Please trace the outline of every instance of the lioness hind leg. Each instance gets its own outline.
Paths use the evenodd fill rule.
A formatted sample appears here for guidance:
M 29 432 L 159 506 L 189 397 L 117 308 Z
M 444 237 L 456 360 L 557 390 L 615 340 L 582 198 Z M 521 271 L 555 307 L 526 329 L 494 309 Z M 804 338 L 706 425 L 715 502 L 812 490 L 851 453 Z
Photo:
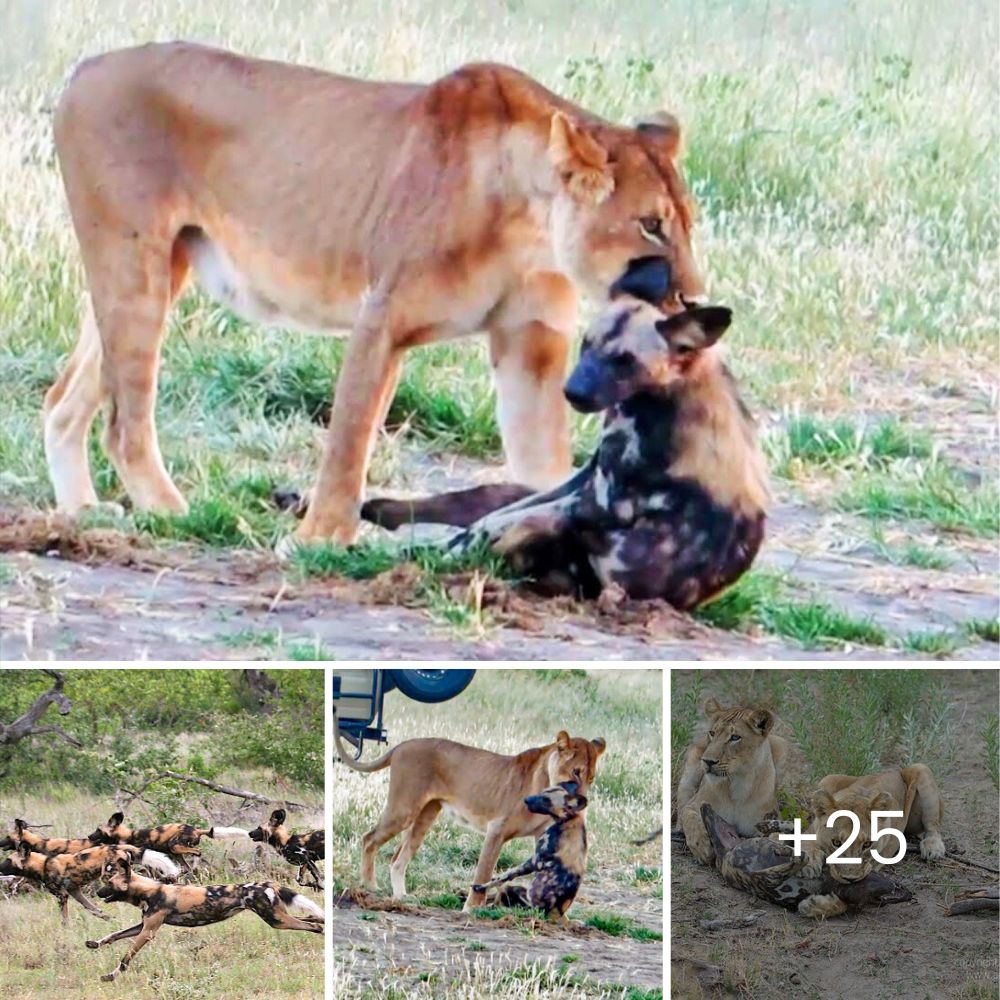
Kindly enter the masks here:
M 57 380 L 46 393 L 43 412 L 45 449 L 50 477 L 54 489 L 57 508 L 73 515 L 83 508 L 97 506 L 98 500 L 92 481 L 88 453 L 88 434 L 94 418 L 105 396 L 101 372 L 102 355 L 100 337 L 92 307 L 88 298 L 77 345 Z
M 941 797 L 932 773 L 926 765 L 918 764 L 902 769 L 901 773 L 908 788 L 914 790 L 914 798 L 909 810 L 907 831 L 916 831 L 919 838 L 921 857 L 925 860 L 939 860 L 945 856 L 946 848 L 940 832 L 940 828 L 943 812 Z
M 390 878 L 393 896 L 400 897 L 407 895 L 405 879 L 408 865 L 421 845 L 424 838 L 441 811 L 443 802 L 437 800 L 429 803 L 423 808 L 414 821 L 403 833 L 400 845 L 390 864 Z

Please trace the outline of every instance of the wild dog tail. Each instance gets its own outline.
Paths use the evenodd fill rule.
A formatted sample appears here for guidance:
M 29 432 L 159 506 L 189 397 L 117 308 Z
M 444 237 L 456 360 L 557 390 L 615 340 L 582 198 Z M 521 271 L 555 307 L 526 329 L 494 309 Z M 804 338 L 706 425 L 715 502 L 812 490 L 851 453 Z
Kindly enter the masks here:
M 162 853 L 154 850 L 147 849 L 142 852 L 138 862 L 164 876 L 174 878 L 180 875 L 181 869 L 168 857 Z
M 359 762 L 351 758 L 339 732 L 337 712 L 334 705 L 333 714 L 333 730 L 335 743 L 340 760 L 350 768 L 361 773 L 372 773 L 383 769 L 389 766 L 396 748 L 392 748 L 386 754 L 374 761 L 365 763 Z
M 249 832 L 244 829 L 233 827 L 216 826 L 202 833 L 212 839 L 228 840 L 249 839 Z
M 297 908 L 320 920 L 324 920 L 324 914 L 323 909 L 307 897 L 297 893 L 290 889 L 285 887 L 279 887 L 278 891 L 281 901 L 291 908 Z

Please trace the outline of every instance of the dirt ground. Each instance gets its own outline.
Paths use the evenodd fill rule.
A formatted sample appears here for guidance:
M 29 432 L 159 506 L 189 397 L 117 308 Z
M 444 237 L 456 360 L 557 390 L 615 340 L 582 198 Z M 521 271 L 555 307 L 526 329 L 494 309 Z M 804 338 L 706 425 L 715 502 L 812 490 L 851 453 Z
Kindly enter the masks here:
M 254 646 L 253 635 L 279 634 L 282 644 L 319 644 L 327 654 L 344 659 L 399 657 L 410 659 L 593 659 L 894 658 L 908 655 L 899 650 L 858 647 L 805 651 L 792 642 L 771 636 L 734 633 L 707 627 L 655 601 L 609 608 L 515 595 L 502 587 L 488 593 L 484 602 L 493 624 L 482 634 L 461 633 L 437 622 L 414 601 L 404 572 L 365 583 L 291 580 L 269 552 L 215 552 L 183 544 L 154 547 L 107 529 L 80 531 L 60 516 L 0 509 L 0 546 L 4 571 L 0 576 L 0 659 L 227 659 L 274 655 Z M 969 618 L 995 618 L 999 602 L 994 554 L 985 542 L 968 542 L 961 572 L 932 572 L 878 562 L 861 546 L 844 552 L 843 539 L 852 533 L 843 516 L 823 515 L 803 506 L 784 504 L 773 513 L 769 539 L 758 565 L 788 572 L 836 608 L 873 620 L 896 634 L 939 628 L 959 630 Z M 996 644 L 976 640 L 955 655 L 969 659 L 996 659 Z M 469 581 L 456 578 L 449 587 L 460 598 Z
M 683 1000 L 740 996 L 761 1000 L 790 996 L 844 1000 L 862 997 L 926 1000 L 997 997 L 998 937 L 996 910 L 946 918 L 942 912 L 960 890 L 995 883 L 988 872 L 949 862 L 929 864 L 910 854 L 891 871 L 914 895 L 913 901 L 849 914 L 824 922 L 806 919 L 724 885 L 714 871 L 697 864 L 685 847 L 673 844 L 671 866 L 672 996 Z M 985 770 L 980 730 L 987 716 L 998 711 L 995 673 L 956 671 L 950 687 L 956 714 L 957 763 L 942 790 L 945 806 L 944 837 L 949 853 L 996 871 L 998 855 L 998 795 Z M 757 911 L 764 914 L 752 927 L 710 931 L 702 929 L 699 921 L 721 917 L 738 919 Z
M 564 929 L 536 920 L 528 926 L 512 917 L 498 920 L 472 917 L 460 912 L 345 894 L 334 898 L 333 923 L 334 960 L 351 968 L 352 979 L 363 982 L 377 973 L 391 975 L 401 990 L 436 975 L 440 983 L 452 980 L 451 972 L 469 977 L 468 966 L 488 966 L 492 970 L 515 968 L 526 963 L 552 963 L 552 971 L 558 970 L 563 956 L 575 956 L 568 972 L 598 984 L 626 984 L 651 989 L 663 986 L 663 951 L 661 941 L 639 941 L 627 936 L 615 937 L 578 923 Z M 623 889 L 613 890 L 585 886 L 575 902 L 634 919 L 636 923 L 661 933 L 663 925 L 662 900 Z

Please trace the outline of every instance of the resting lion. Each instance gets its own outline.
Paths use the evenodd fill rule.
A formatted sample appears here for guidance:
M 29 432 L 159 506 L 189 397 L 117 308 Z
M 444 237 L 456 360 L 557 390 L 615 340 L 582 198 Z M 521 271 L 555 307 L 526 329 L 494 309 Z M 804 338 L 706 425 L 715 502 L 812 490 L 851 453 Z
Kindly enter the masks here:
M 687 751 L 677 793 L 677 811 L 680 825 L 692 854 L 703 864 L 713 864 L 715 857 L 713 845 L 702 820 L 701 806 L 706 803 L 712 806 L 715 813 L 745 836 L 755 835 L 755 825 L 777 810 L 777 789 L 781 769 L 788 750 L 788 741 L 771 733 L 776 719 L 768 709 L 756 707 L 722 708 L 713 697 L 704 703 L 704 711 L 710 726 L 708 733 L 697 739 Z
M 919 839 L 921 858 L 929 861 L 944 858 L 946 851 L 939 829 L 943 813 L 941 797 L 932 773 L 926 765 L 916 764 L 899 770 L 887 770 L 868 776 L 829 775 L 822 780 L 813 801 L 814 818 L 805 832 L 819 838 L 802 844 L 806 860 L 801 872 L 804 877 L 815 876 L 822 872 L 824 860 L 851 837 L 853 825 L 847 817 L 839 818 L 833 827 L 827 827 L 827 817 L 839 810 L 849 810 L 858 816 L 862 826 L 857 841 L 844 852 L 844 858 L 861 858 L 861 865 L 829 865 L 830 874 L 839 882 L 853 882 L 881 867 L 871 856 L 871 848 L 876 845 L 884 857 L 896 854 L 896 845 L 887 837 L 879 845 L 871 840 L 871 814 L 875 811 L 903 811 L 903 818 L 880 818 L 878 829 L 894 828 Z M 798 910 L 808 916 L 835 916 L 845 911 L 842 901 L 833 896 L 813 896 L 808 902 L 810 907 Z

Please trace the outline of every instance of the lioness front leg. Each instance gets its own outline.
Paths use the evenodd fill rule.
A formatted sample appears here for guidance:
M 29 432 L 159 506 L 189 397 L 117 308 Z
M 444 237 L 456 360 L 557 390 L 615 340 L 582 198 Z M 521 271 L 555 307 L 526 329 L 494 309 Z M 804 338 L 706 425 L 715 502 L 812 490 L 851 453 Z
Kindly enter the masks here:
M 279 550 L 285 553 L 297 543 L 328 541 L 346 545 L 353 541 L 358 525 L 361 501 L 370 457 L 379 423 L 388 407 L 397 382 L 403 353 L 394 343 L 385 308 L 367 306 L 364 310 L 349 341 L 337 382 L 325 451 L 306 512 L 290 542 L 283 543 Z
M 690 805 L 681 812 L 680 819 L 680 824 L 688 846 L 692 853 L 699 862 L 706 865 L 713 865 L 715 860 L 715 851 L 710 837 L 701 818 L 699 806 Z
M 798 913 L 809 918 L 820 919 L 838 916 L 847 910 L 847 904 L 834 894 L 818 894 L 809 896 L 798 904 Z

